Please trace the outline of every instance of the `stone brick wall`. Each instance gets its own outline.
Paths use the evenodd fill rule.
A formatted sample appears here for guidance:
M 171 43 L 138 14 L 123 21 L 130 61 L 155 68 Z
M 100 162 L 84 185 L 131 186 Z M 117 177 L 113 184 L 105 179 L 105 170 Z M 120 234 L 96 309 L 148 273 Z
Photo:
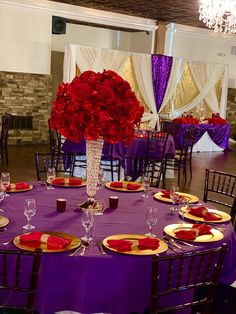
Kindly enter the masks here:
M 48 119 L 50 115 L 52 96 L 52 79 L 51 75 L 32 74 L 8 72 L 0 72 L 0 116 L 6 112 L 16 115 L 27 116 L 33 116 L 33 130 L 22 130 L 18 129 L 9 131 L 9 144 L 37 144 L 48 143 Z
M 236 89 L 230 88 L 228 90 L 227 108 L 227 110 L 226 117 L 230 124 L 230 137 L 236 140 Z

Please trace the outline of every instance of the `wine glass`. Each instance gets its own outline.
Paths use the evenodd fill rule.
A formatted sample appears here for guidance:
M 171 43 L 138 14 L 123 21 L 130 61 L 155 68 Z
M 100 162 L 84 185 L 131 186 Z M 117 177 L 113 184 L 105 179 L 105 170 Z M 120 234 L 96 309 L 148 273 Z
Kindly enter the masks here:
M 83 237 L 80 239 L 86 243 L 88 243 L 92 241 L 92 237 L 90 236 L 89 235 L 89 231 L 93 225 L 94 223 L 94 215 L 92 211 L 88 209 L 84 209 L 86 210 L 83 210 L 81 221 L 82 221 L 82 225 L 85 229 L 86 233 L 84 237 Z
M 146 212 L 146 216 L 145 220 L 147 225 L 148 225 L 149 229 L 149 232 L 145 235 L 152 237 L 156 237 L 156 236 L 154 233 L 153 235 L 152 228 L 155 224 L 156 226 L 157 220 L 157 208 L 153 207 L 147 207 Z
M 36 214 L 36 204 L 35 199 L 25 199 L 24 210 L 24 214 L 27 218 L 27 224 L 22 228 L 28 231 L 35 229 L 35 226 L 31 225 L 30 222 L 31 218 Z
M 1 205 L 3 201 L 5 197 L 5 196 L 3 192 L 0 192 L 0 203 Z M 0 212 L 4 212 L 5 210 L 2 208 L 0 208 Z
M 142 178 L 142 184 L 144 189 L 144 193 L 140 195 L 142 196 L 141 197 L 145 198 L 149 197 L 148 193 L 150 185 L 150 177 L 147 175 L 143 175 Z
M 49 184 L 50 185 L 46 188 L 49 190 L 55 189 L 52 187 L 52 182 L 55 178 L 56 176 L 56 172 L 54 167 L 49 167 L 47 171 L 47 181 Z
M 2 172 L 1 177 L 1 187 L 3 194 L 4 192 L 4 197 L 6 197 L 10 195 L 6 193 L 7 186 L 11 185 L 10 184 L 10 174 L 7 172 Z
M 171 186 L 170 191 L 170 198 L 172 201 L 173 205 L 170 209 L 173 211 L 177 210 L 177 205 L 179 201 L 179 187 L 177 186 Z
M 184 216 L 187 211 L 188 211 L 189 207 L 189 198 L 185 197 L 181 197 L 179 201 L 181 206 L 180 205 L 179 213 L 182 218 L 182 222 L 184 222 Z

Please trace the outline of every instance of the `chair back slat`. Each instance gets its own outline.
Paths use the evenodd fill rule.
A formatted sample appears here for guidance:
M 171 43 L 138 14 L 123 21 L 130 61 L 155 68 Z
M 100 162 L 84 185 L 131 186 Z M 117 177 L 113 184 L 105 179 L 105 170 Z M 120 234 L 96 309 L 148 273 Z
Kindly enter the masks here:
M 225 207 L 230 208 L 231 221 L 235 224 L 236 229 L 235 219 L 236 213 L 236 175 L 216 170 L 209 169 L 207 168 L 205 173 L 204 194 L 203 198 L 204 202 L 211 202 Z
M 21 273 L 21 255 L 18 254 L 17 256 L 16 265 L 16 271 L 15 282 L 15 286 L 17 287 L 19 286 L 19 282 Z
M 62 176 L 66 175 L 70 177 L 72 177 L 74 172 L 76 153 L 57 153 L 53 152 L 41 153 L 36 152 L 34 155 L 36 171 L 37 179 L 39 181 L 46 178 L 47 171 L 48 167 L 54 167 L 56 171 L 56 175 L 58 176 Z
M 183 253 L 182 254 L 166 256 L 156 256 L 152 258 L 152 279 L 150 313 L 153 314 L 176 310 L 195 306 L 201 304 L 207 304 L 213 302 L 213 296 L 216 284 L 217 284 L 227 250 L 227 244 L 225 243 L 219 247 L 207 250 Z M 199 287 L 206 287 L 206 292 L 204 296 L 198 300 L 190 300 L 183 302 L 180 297 L 180 303 L 170 307 L 168 300 L 166 305 L 162 303 L 160 308 L 159 301 L 159 297 L 163 295 L 171 295 L 171 294 Z M 166 269 L 166 271 L 159 272 L 159 269 Z
M 0 261 L 2 264 L 2 271 L 3 271 L 0 284 L 0 291 L 11 292 L 11 294 L 6 293 L 6 297 L 2 298 L 0 306 L 0 312 L 2 308 L 7 313 L 9 312 L 6 310 L 14 310 L 14 313 L 22 312 L 32 314 L 34 310 L 34 305 L 36 293 L 39 274 L 41 261 L 42 250 L 37 248 L 34 252 L 22 251 L 4 250 L 0 250 Z M 20 304 L 17 303 L 19 298 L 21 300 Z M 10 298 L 7 296 L 9 295 L 13 296 Z M 25 298 L 22 298 L 24 294 Z M 21 301 L 24 300 L 24 303 Z

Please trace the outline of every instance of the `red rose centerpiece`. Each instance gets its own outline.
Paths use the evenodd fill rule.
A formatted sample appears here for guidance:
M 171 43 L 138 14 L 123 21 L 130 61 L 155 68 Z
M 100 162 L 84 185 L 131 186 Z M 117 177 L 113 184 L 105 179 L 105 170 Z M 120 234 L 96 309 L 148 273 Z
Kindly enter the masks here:
M 75 142 L 79 142 L 83 136 L 86 140 L 87 166 L 87 191 L 89 198 L 94 198 L 96 191 L 97 181 L 100 163 L 103 141 L 114 144 L 123 140 L 127 145 L 131 142 L 134 136 L 134 125 L 138 126 L 141 120 L 144 110 L 131 88 L 128 82 L 114 72 L 109 70 L 105 70 L 101 73 L 96 73 L 92 71 L 83 72 L 80 76 L 76 76 L 71 83 L 63 83 L 58 87 L 57 98 L 53 103 L 51 115 L 51 128 L 55 128 L 66 138 Z

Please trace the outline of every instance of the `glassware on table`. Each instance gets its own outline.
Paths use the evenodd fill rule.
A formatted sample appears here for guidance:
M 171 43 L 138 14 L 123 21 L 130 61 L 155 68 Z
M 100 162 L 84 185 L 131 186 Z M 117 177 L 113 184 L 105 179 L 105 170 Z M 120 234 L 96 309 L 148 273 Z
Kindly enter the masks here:
M 6 193 L 7 186 L 11 185 L 10 184 L 10 174 L 7 172 L 2 172 L 1 175 L 1 187 L 3 194 L 4 192 L 4 197 L 6 197 L 10 195 Z
M 170 198 L 172 201 L 173 206 L 170 209 L 173 211 L 178 210 L 177 205 L 179 202 L 179 187 L 177 186 L 171 186 L 170 191 Z
M 81 219 L 82 223 L 82 225 L 85 229 L 86 233 L 84 237 L 83 237 L 80 239 L 86 243 L 90 243 L 92 240 L 93 239 L 92 236 L 89 235 L 89 232 L 92 227 L 94 223 L 94 215 L 92 211 L 88 209 L 84 209 L 82 215 Z
M 157 208 L 155 207 L 147 207 L 146 212 L 146 214 L 145 221 L 149 228 L 149 232 L 146 234 L 145 235 L 152 237 L 156 237 L 156 236 L 152 231 L 152 227 L 157 224 Z
M 184 221 L 184 215 L 189 209 L 189 198 L 185 197 L 181 197 L 180 202 L 180 206 L 181 204 L 179 212 L 181 216 L 183 221 Z
M 27 223 L 24 227 L 23 225 L 23 229 L 29 231 L 36 228 L 34 227 L 36 226 L 31 225 L 30 222 L 32 218 L 36 213 L 36 204 L 35 199 L 25 199 L 24 210 L 24 214 L 27 218 Z
M 144 191 L 141 195 L 141 197 L 145 198 L 149 197 L 148 193 L 150 186 L 150 177 L 147 175 L 143 175 L 142 178 L 142 185 L 144 189 Z
M 56 176 L 56 172 L 54 167 L 49 167 L 47 171 L 47 181 L 49 184 L 50 185 L 46 188 L 49 190 L 55 189 L 52 187 L 52 182 L 55 178 Z
M 1 205 L 3 201 L 5 197 L 5 196 L 3 192 L 0 192 L 0 203 Z M 5 210 L 2 208 L 0 208 L 0 212 L 4 212 Z

